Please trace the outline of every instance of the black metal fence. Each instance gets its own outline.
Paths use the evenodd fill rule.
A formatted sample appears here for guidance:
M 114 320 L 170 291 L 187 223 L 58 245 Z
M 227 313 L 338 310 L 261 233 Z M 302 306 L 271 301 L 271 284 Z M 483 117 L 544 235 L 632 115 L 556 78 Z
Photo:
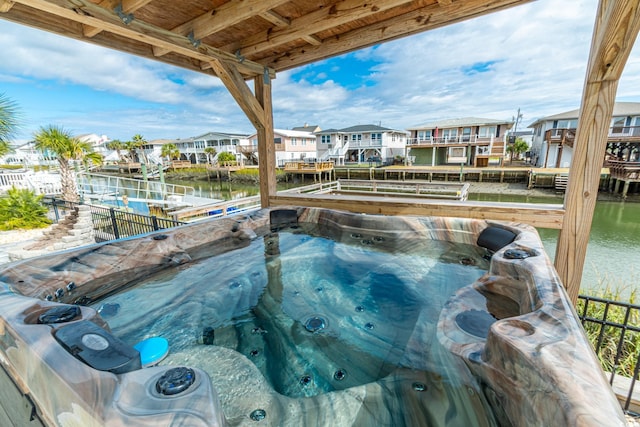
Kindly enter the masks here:
M 118 239 L 137 235 L 169 228 L 185 224 L 185 222 L 128 212 L 106 207 L 92 205 L 88 205 L 90 208 L 96 242 L 100 242 Z M 50 206 L 54 221 L 58 221 L 79 204 L 53 198 L 43 200 L 45 204 Z
M 640 305 L 622 302 L 591 296 L 579 295 L 577 308 L 579 317 L 586 332 L 604 369 L 607 373 L 609 380 L 617 394 L 622 397 L 621 402 L 624 410 L 629 413 L 637 414 L 639 410 L 637 402 L 632 396 L 640 368 L 640 322 Z

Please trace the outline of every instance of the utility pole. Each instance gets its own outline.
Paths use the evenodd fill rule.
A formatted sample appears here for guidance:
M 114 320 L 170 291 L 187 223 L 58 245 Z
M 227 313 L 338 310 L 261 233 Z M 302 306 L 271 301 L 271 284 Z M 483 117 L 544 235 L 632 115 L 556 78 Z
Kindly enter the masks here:
M 517 113 L 518 114 L 514 117 L 512 117 L 512 119 L 514 122 L 514 129 L 513 133 L 515 134 L 517 131 L 518 124 L 521 120 L 523 116 L 523 115 L 521 112 L 520 108 L 518 108 Z

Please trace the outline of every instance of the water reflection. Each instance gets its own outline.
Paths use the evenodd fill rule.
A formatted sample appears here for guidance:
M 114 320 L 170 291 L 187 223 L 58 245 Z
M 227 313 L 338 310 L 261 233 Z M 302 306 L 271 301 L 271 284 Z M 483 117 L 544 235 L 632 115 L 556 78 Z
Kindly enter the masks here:
M 640 290 L 640 203 L 634 202 L 606 201 L 598 201 L 595 209 L 590 239 L 585 262 L 581 292 L 608 286 L 615 290 L 619 290 L 625 295 L 629 295 L 632 290 Z M 258 195 L 260 190 L 257 185 L 213 181 L 209 182 L 205 181 L 171 181 L 171 183 L 191 186 L 196 189 L 196 195 L 212 198 L 229 200 Z M 563 204 L 563 196 L 538 197 L 504 194 L 470 194 L 469 200 L 489 201 Z M 559 230 L 538 229 L 542 241 L 549 256 L 554 260 Z M 295 184 L 278 184 L 278 190 L 292 187 Z

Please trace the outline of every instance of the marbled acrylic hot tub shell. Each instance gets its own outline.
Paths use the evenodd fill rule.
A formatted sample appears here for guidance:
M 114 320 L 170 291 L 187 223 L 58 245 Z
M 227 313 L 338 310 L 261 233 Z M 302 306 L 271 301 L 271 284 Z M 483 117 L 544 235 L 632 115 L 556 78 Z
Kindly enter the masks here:
M 49 425 L 113 426 L 208 425 L 362 425 L 369 410 L 375 425 L 387 425 L 397 418 L 385 418 L 388 408 L 377 414 L 370 408 L 388 405 L 379 394 L 379 385 L 369 384 L 310 398 L 293 399 L 274 392 L 250 363 L 228 364 L 235 357 L 232 350 L 210 346 L 203 349 L 211 362 L 206 372 L 194 367 L 196 382 L 188 391 L 171 397 L 159 396 L 150 385 L 173 367 L 165 365 L 116 373 L 90 368 L 64 349 L 53 336 L 56 329 L 87 320 L 107 330 L 109 325 L 87 303 L 116 292 L 155 272 L 249 245 L 259 227 L 269 227 L 272 217 L 281 222 L 296 220 L 324 225 L 335 240 L 354 233 L 384 235 L 386 244 L 391 246 L 405 238 L 435 239 L 475 245 L 483 230 L 491 226 L 515 232 L 516 240 L 492 254 L 489 273 L 451 296 L 436 319 L 417 325 L 407 344 L 406 357 L 419 363 L 428 359 L 432 343 L 422 341 L 422 329 L 437 327 L 437 340 L 473 374 L 482 394 L 478 399 L 490 405 L 499 426 L 625 426 L 624 417 L 534 229 L 526 225 L 450 218 L 392 217 L 353 214 L 314 208 L 261 210 L 252 214 L 202 222 L 135 238 L 83 247 L 10 264 L 0 274 L 0 361 L 17 386 L 34 403 L 42 420 Z M 432 419 L 447 419 L 447 407 L 430 407 L 429 395 L 419 398 L 409 393 L 398 405 L 403 425 L 431 425 Z M 67 323 L 41 324 L 37 319 L 53 306 L 79 304 L 80 314 Z M 244 379 L 251 386 L 233 396 L 221 394 L 216 386 L 227 376 Z M 397 369 L 384 380 L 398 385 L 406 376 L 411 384 L 419 384 L 410 370 Z M 267 408 L 267 417 L 260 421 L 248 416 L 252 408 Z

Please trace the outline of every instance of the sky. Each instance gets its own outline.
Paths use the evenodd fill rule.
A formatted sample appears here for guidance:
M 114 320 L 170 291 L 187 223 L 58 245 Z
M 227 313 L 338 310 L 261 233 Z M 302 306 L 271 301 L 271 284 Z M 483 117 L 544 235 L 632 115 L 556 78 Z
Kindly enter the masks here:
M 518 126 L 521 130 L 538 118 L 579 108 L 598 0 L 540 0 L 503 11 L 279 73 L 272 82 L 274 128 L 286 129 L 307 124 L 326 129 L 372 124 L 400 130 L 436 120 L 469 117 L 510 120 L 520 111 L 522 118 Z M 92 133 L 126 141 L 140 133 L 146 140 L 184 138 L 201 135 L 207 132 L 254 133 L 254 128 L 218 78 L 66 38 L 0 19 L 0 93 L 17 105 L 21 115 L 21 126 L 14 138 L 16 144 L 30 140 L 40 127 L 53 125 L 62 127 L 77 136 Z M 619 84 L 617 101 L 640 102 L 640 48 L 636 42 Z

